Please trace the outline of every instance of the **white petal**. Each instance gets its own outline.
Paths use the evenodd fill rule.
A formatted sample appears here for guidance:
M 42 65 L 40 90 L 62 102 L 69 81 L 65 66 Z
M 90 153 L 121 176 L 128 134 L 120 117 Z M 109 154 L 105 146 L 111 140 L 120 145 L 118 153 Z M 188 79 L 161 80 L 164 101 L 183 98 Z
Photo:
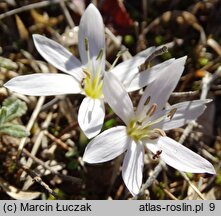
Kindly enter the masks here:
M 122 172 L 122 176 L 125 184 L 128 189 L 132 194 L 134 196 L 138 194 L 139 193 L 142 182 L 143 175 L 144 157 L 144 152 L 143 145 L 137 143 L 133 141 L 134 142 L 131 142 L 129 147 L 126 153 L 123 163 Z
M 130 81 L 126 84 L 128 85 L 124 85 L 127 90 L 127 92 L 129 92 L 137 90 L 146 86 L 155 80 L 159 78 L 157 77 L 164 76 L 164 69 L 174 61 L 176 59 L 170 59 L 166 61 L 156 65 L 145 71 L 141 72 L 138 71 L 138 67 L 133 70 L 137 70 L 137 74 L 136 72 L 135 75 L 132 80 L 127 80 Z M 124 80 L 123 85 L 125 82 Z
M 105 110 L 103 100 L 98 99 L 94 99 L 87 97 L 85 97 L 82 102 L 79 109 L 78 118 L 78 122 L 82 130 L 88 138 L 91 138 L 97 135 L 100 131 L 103 125 L 104 118 L 105 114 Z
M 43 58 L 55 67 L 60 70 L 71 75 L 72 75 L 79 80 L 83 79 L 82 78 L 82 74 L 81 63 L 77 58 L 73 56 L 71 52 L 70 52 L 65 48 L 61 45 L 54 41 L 48 38 L 41 35 L 35 34 L 33 36 L 34 43 L 36 48 Z
M 90 4 L 85 11 L 81 19 L 79 27 L 79 33 L 78 37 L 79 41 L 79 50 L 81 58 L 83 64 L 87 64 L 88 60 L 87 58 L 87 54 L 85 48 L 85 38 L 88 38 L 89 44 L 90 57 L 94 59 L 96 58 L 100 51 L 100 50 L 105 48 L 105 47 L 104 24 L 100 13 L 96 7 L 92 4 Z M 103 56 L 105 60 L 105 55 Z M 105 49 L 104 52 L 105 53 Z
M 127 134 L 127 131 L 125 126 L 118 126 L 107 130 L 103 132 L 96 137 L 91 141 L 89 143 L 86 148 L 83 156 L 83 160 L 86 162 L 91 163 L 99 163 L 108 161 L 113 159 L 121 154 L 125 151 L 126 151 L 128 145 L 131 140 Z
M 172 139 L 168 137 L 160 137 L 157 142 L 158 143 L 154 143 L 150 144 L 150 143 L 146 144 L 147 148 L 151 150 L 154 154 L 158 151 L 156 150 L 162 150 L 162 153 L 160 154 L 160 158 L 166 163 L 174 168 L 179 170 L 181 171 L 195 173 L 207 173 L 214 174 L 216 173 L 212 164 L 208 161 L 199 155 L 184 146 Z
M 172 92 L 175 88 L 181 76 L 184 69 L 184 65 L 186 60 L 186 56 L 181 58 L 177 59 L 167 66 L 161 73 L 162 75 L 160 76 L 154 81 L 149 85 L 146 88 L 140 101 L 138 105 L 137 112 L 138 113 L 140 113 L 143 109 L 144 105 L 146 101 L 149 96 L 151 97 L 150 103 L 148 105 L 146 109 L 148 109 L 154 103 L 158 104 L 157 105 L 159 111 L 160 110 L 164 107 Z
M 63 74 L 54 74 L 45 73 L 41 74 L 35 74 L 20 76 L 18 76 L 5 83 L 5 87 L 12 91 L 27 95 L 40 96 L 60 95 L 63 94 L 74 94 L 79 93 L 81 92 L 81 88 L 79 82 L 73 77 L 69 75 Z
M 125 86 L 129 84 L 125 81 L 129 80 L 131 81 L 135 75 L 136 74 L 138 73 L 138 66 L 139 66 L 147 59 L 150 54 L 154 52 L 155 48 L 156 47 L 151 47 L 139 53 L 130 59 L 126 60 L 119 64 L 110 71 L 125 85 Z
M 128 124 L 133 117 L 134 116 L 133 105 L 131 100 L 128 94 L 121 83 L 120 82 L 111 72 L 106 72 L 104 76 L 103 89 L 104 98 L 105 102 L 107 102 L 113 110 L 125 123 L 126 124 Z
M 189 122 L 198 118 L 204 111 L 206 107 L 205 103 L 206 103 L 210 100 L 195 100 L 193 101 L 188 101 L 179 103 L 171 106 L 167 111 L 168 113 L 168 111 L 176 108 L 177 110 L 171 120 L 168 118 L 161 122 L 159 127 L 163 129 L 164 130 L 169 130 L 175 128 L 181 127 Z

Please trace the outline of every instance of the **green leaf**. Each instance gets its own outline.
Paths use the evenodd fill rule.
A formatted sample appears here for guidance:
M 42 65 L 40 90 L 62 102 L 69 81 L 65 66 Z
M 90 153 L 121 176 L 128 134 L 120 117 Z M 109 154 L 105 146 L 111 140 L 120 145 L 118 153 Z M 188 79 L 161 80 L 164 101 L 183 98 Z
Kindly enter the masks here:
M 16 125 L 11 123 L 4 123 L 6 124 L 0 125 L 0 134 L 5 134 L 15 137 L 20 138 L 25 137 L 29 135 L 29 133 L 24 126 L 20 125 Z
M 7 111 L 6 107 L 2 107 L 0 110 L 0 125 L 5 122 L 6 117 L 7 115 Z
M 27 107 L 25 103 L 18 99 L 12 98 L 13 97 L 9 98 L 8 98 L 4 100 L 3 105 L 7 110 L 7 114 L 6 118 L 4 122 L 7 122 L 12 120 L 18 117 L 20 117 L 27 111 Z

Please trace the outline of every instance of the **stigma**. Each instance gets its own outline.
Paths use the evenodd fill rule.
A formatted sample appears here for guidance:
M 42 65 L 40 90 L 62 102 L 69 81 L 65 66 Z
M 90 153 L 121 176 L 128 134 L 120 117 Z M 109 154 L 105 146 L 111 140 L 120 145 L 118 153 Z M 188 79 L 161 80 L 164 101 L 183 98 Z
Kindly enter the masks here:
M 148 139 L 153 140 L 157 139 L 162 136 L 166 136 L 166 134 L 163 130 L 159 128 L 159 123 L 163 121 L 167 118 L 172 119 L 177 110 L 176 108 L 172 109 L 167 113 L 160 116 L 159 115 L 157 108 L 157 104 L 153 103 L 150 107 L 149 102 L 151 101 L 151 97 L 148 97 L 141 112 L 134 117 L 127 126 L 127 132 L 130 137 L 136 141 L 139 141 L 143 139 Z
M 92 60 L 89 52 L 90 48 L 89 42 L 87 38 L 85 38 L 85 48 L 87 55 L 87 63 L 86 68 L 82 68 L 85 77 L 81 80 L 80 85 L 85 94 L 86 95 L 94 99 L 99 99 L 103 97 L 103 91 L 102 93 L 103 83 L 103 73 L 102 69 L 103 57 L 103 49 L 100 50 L 96 58 Z M 93 61 L 97 62 L 96 63 L 95 65 Z

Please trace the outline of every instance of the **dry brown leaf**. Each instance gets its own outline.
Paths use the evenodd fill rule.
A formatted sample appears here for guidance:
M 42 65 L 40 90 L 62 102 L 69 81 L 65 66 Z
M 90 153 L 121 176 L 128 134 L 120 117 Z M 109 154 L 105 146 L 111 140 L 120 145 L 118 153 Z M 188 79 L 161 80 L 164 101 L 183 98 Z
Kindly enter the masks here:
M 35 9 L 31 10 L 31 15 L 34 20 L 36 24 L 40 24 L 49 25 L 53 26 L 57 24 L 64 19 L 63 18 L 62 16 L 55 17 L 57 18 L 54 17 L 50 18 L 45 12 L 43 15 L 39 13 L 35 10 L 33 10 Z
M 18 15 L 15 15 L 17 28 L 18 28 L 19 34 L 21 39 L 26 40 L 29 38 L 29 34 L 28 31 L 23 22 Z

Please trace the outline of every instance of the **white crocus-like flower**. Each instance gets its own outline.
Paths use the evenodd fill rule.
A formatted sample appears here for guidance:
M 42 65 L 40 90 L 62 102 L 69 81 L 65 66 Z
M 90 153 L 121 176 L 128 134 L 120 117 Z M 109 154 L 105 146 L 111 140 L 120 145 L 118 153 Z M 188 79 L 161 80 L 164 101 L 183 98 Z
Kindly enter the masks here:
M 81 128 L 88 138 L 91 138 L 97 135 L 100 131 L 102 127 L 105 115 L 103 89 L 103 82 L 105 63 L 105 40 L 103 20 L 99 12 L 93 4 L 90 4 L 83 15 L 80 22 L 78 39 L 80 44 L 78 45 L 81 61 L 74 56 L 65 48 L 56 42 L 38 34 L 33 35 L 34 43 L 39 53 L 51 64 L 66 74 L 53 74 L 49 73 L 25 75 L 16 77 L 7 82 L 4 86 L 13 91 L 23 94 L 37 96 L 46 96 L 66 94 L 75 94 L 80 93 L 86 96 L 80 106 L 78 116 L 78 121 Z M 123 84 L 127 91 L 131 91 L 139 89 L 145 86 L 157 78 L 161 71 L 161 69 L 166 67 L 176 60 L 171 59 L 155 66 L 141 71 L 137 68 L 154 52 L 155 48 L 152 47 L 139 53 L 131 59 L 124 62 L 111 69 L 111 73 L 115 74 L 117 77 Z
M 174 140 L 166 136 L 165 131 L 182 126 L 190 121 L 195 119 L 202 114 L 205 108 L 205 104 L 209 100 L 198 100 L 183 102 L 165 108 L 165 104 L 178 82 L 183 70 L 186 57 L 183 57 L 174 62 L 164 71 L 163 75 L 146 87 L 135 112 L 134 110 L 131 99 L 123 86 L 115 76 L 111 73 L 106 73 L 104 79 L 104 87 L 103 92 L 106 100 L 115 113 L 119 116 L 126 126 L 117 126 L 103 132 L 92 140 L 87 146 L 83 158 L 84 161 L 90 163 L 99 163 L 111 160 L 123 153 L 126 152 L 123 163 L 122 170 L 122 175 L 126 186 L 133 195 L 138 194 L 142 183 L 142 175 L 144 163 L 144 146 L 154 154 L 153 158 L 158 157 L 171 166 L 181 171 L 195 173 L 208 173 L 215 174 L 214 168 L 210 162 L 200 156 Z

